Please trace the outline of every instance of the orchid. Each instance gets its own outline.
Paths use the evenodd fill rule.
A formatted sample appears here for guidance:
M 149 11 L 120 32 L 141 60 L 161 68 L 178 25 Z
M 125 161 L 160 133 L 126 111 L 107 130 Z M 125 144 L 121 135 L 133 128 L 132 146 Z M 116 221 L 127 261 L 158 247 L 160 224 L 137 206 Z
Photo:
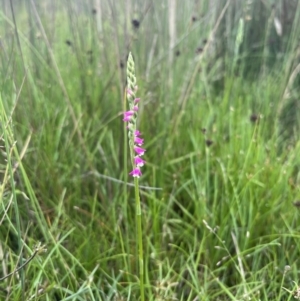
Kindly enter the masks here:
M 139 179 L 142 175 L 141 168 L 146 162 L 141 158 L 147 150 L 141 147 L 144 143 L 144 139 L 141 136 L 141 132 L 135 128 L 136 126 L 139 109 L 140 98 L 136 98 L 136 93 L 138 89 L 136 83 L 134 62 L 131 53 L 129 53 L 127 64 L 127 83 L 126 94 L 129 106 L 129 110 L 123 113 L 123 121 L 127 123 L 124 127 L 124 132 L 128 131 L 129 145 L 131 159 L 133 170 L 128 174 L 134 178 L 136 211 L 137 231 L 138 250 L 139 268 L 139 274 L 140 300 L 145 301 L 144 272 L 143 238 L 142 223 L 142 213 L 141 202 L 139 192 Z

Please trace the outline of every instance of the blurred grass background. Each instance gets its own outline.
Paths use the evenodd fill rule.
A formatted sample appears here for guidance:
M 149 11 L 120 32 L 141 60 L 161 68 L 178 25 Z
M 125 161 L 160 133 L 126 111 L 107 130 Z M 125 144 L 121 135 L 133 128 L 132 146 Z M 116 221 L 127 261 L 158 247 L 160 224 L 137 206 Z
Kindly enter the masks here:
M 0 13 L 0 87 L 1 91 L 0 156 L 1 183 L 0 196 L 0 278 L 12 272 L 30 257 L 38 241 L 47 245 L 47 252 L 34 258 L 24 269 L 0 282 L 0 300 L 139 300 L 135 232 L 134 194 L 130 185 L 125 188 L 123 129 L 122 117 L 124 88 L 126 84 L 126 61 L 129 50 L 134 54 L 141 107 L 138 124 L 146 143 L 145 166 L 141 184 L 145 252 L 146 300 L 292 300 L 299 279 L 299 167 L 299 129 L 300 9 L 298 0 L 200 1 L 132 1 L 80 1 L 3 1 Z

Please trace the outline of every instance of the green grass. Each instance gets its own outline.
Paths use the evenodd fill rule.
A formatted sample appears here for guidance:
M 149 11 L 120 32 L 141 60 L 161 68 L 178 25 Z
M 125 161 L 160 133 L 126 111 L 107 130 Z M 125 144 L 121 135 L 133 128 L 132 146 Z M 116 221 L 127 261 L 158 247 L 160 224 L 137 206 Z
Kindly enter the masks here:
M 38 254 L 20 271 L 0 282 L 0 300 L 139 300 L 138 269 L 134 195 L 134 186 L 124 183 L 129 170 L 124 170 L 123 94 L 126 81 L 126 56 L 130 50 L 134 55 L 140 98 L 139 127 L 146 142 L 146 164 L 140 181 L 143 216 L 146 300 L 292 300 L 299 279 L 299 211 L 293 204 L 299 197 L 299 122 L 297 117 L 298 77 L 292 76 L 298 65 L 297 37 L 300 31 L 298 1 L 290 2 L 287 9 L 296 12 L 280 39 L 272 26 L 271 0 L 262 8 L 257 0 L 247 7 L 231 2 L 221 17 L 224 6 L 220 0 L 212 7 L 209 1 L 200 1 L 193 6 L 191 1 L 178 2 L 173 64 L 169 64 L 169 23 L 167 0 L 161 5 L 147 1 L 133 6 L 127 12 L 124 3 L 99 1 L 103 12 L 91 13 L 93 7 L 82 1 L 81 6 L 63 2 L 52 8 L 47 0 L 35 7 L 31 1 L 14 8 L 15 24 L 9 6 L 4 5 L 1 14 L 0 92 L 0 168 L 1 172 L 0 201 L 0 278 L 14 271 L 32 255 L 38 242 L 46 246 L 47 252 Z M 245 23 L 244 39 L 237 54 L 233 52 L 239 21 L 245 11 L 253 17 Z M 205 46 L 203 40 L 209 38 L 219 18 L 220 22 L 212 43 Z M 139 19 L 141 23 L 139 29 L 132 28 L 131 19 Z M 197 47 L 204 47 L 203 53 L 195 54 Z M 270 36 L 281 45 L 269 43 Z M 280 6 L 275 6 L 276 15 L 280 13 Z

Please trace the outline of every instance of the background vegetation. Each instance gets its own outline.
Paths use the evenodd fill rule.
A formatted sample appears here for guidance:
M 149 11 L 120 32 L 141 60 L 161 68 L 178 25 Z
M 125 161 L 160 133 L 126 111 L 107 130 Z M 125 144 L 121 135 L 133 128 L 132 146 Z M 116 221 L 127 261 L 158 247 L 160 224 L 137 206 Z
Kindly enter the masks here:
M 145 139 L 147 165 L 141 178 L 147 300 L 292 300 L 298 289 L 300 244 L 298 202 L 300 177 L 299 134 L 300 9 L 298 0 L 272 0 L 138 1 L 39 1 L 1 1 L 0 89 L 1 93 L 0 154 L 0 277 L 4 277 L 36 255 L 23 269 L 0 281 L 0 300 L 139 300 L 137 272 L 134 197 L 130 182 L 126 184 L 128 170 L 124 169 L 124 136 L 122 118 L 127 53 L 131 51 L 135 58 L 141 110 L 139 127 Z M 39 242 L 46 246 L 48 252 L 35 254 L 35 246 Z

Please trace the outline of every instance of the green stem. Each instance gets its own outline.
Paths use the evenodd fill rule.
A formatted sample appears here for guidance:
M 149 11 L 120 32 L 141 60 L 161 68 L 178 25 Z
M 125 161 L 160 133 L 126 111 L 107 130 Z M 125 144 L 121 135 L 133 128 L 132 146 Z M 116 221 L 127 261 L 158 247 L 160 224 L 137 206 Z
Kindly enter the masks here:
M 139 187 L 138 178 L 135 178 L 134 183 L 135 181 L 135 195 L 136 209 L 137 227 L 138 247 L 139 266 L 139 270 L 140 286 L 141 301 L 145 301 L 144 286 L 144 270 L 143 249 L 143 245 L 142 224 L 142 215 L 140 198 L 139 191 Z

